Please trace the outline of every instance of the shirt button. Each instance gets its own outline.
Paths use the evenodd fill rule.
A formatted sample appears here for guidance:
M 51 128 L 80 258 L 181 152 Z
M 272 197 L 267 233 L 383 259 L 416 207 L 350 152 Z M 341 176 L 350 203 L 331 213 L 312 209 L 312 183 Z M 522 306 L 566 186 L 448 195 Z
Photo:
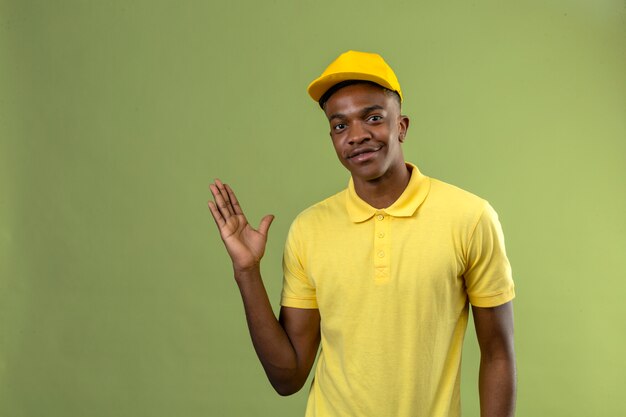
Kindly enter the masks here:
M 378 237 L 381 238 L 382 238 L 386 235 L 385 234 L 384 232 L 380 232 L 379 234 L 378 232 Z
M 377 218 L 378 220 L 382 220 L 384 219 L 384 215 L 380 214 L 378 216 L 377 214 Z
M 381 251 L 378 252 L 378 257 L 383 258 L 385 256 L 385 252 L 381 250 Z

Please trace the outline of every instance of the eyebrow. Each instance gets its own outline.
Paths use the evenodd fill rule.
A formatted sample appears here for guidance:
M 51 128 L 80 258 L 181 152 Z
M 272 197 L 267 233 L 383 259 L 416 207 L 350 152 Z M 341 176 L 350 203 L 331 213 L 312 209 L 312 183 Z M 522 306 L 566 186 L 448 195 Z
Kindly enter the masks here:
M 373 105 L 364 108 L 360 111 L 360 115 L 363 116 L 373 111 L 374 110 L 384 110 L 384 107 L 380 105 Z M 335 113 L 330 115 L 328 119 L 331 120 L 337 118 L 341 119 L 345 119 L 345 115 L 341 113 Z

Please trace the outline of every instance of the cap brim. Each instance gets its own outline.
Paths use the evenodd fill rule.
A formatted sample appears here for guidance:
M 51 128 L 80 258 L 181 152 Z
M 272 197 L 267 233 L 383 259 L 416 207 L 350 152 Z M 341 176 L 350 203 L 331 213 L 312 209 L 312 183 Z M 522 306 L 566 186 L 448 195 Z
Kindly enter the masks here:
M 317 102 L 319 102 L 320 98 L 333 86 L 341 82 L 351 80 L 360 80 L 373 82 L 383 87 L 393 91 L 397 91 L 384 79 L 371 74 L 356 72 L 343 72 L 341 73 L 335 73 L 322 76 L 315 80 L 308 86 L 307 91 L 311 98 Z

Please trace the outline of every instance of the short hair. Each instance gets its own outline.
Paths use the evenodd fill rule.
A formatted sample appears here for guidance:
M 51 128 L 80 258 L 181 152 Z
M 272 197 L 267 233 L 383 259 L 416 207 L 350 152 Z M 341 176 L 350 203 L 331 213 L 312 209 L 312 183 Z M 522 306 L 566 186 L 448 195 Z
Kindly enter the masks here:
M 371 81 L 365 80 L 345 80 L 334 85 L 330 88 L 323 94 L 318 102 L 321 108 L 324 109 L 325 104 L 334 93 L 343 88 L 349 86 L 357 84 L 367 84 L 375 86 L 381 88 L 386 94 L 390 94 L 394 96 L 397 100 L 399 105 L 401 105 L 401 99 L 399 94 L 395 91 L 391 90 L 376 83 Z

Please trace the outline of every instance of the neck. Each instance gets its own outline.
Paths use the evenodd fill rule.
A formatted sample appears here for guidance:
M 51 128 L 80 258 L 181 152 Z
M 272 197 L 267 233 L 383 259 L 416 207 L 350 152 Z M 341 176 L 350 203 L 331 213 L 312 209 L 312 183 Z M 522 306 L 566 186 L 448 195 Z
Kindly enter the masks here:
M 411 176 L 410 169 L 403 163 L 401 168 L 389 171 L 381 177 L 373 180 L 354 180 L 354 185 L 357 195 L 371 206 L 378 209 L 386 208 L 390 206 L 397 200 L 407 187 Z

